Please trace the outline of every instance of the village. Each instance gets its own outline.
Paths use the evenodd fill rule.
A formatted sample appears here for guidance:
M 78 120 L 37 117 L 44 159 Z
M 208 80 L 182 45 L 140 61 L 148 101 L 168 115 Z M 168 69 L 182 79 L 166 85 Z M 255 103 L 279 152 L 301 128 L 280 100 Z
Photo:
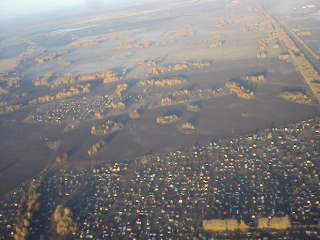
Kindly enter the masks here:
M 222 140 L 216 139 L 206 145 L 194 146 L 186 152 L 178 150 L 164 155 L 150 155 L 135 159 L 92 165 L 91 169 L 79 170 L 55 169 L 44 173 L 38 178 L 33 180 L 32 186 L 21 186 L 11 193 L 8 199 L 1 206 L 0 211 L 1 233 L 8 237 L 16 236 L 15 239 L 26 239 L 19 237 L 22 231 L 27 236 L 34 237 L 44 235 L 67 236 L 71 239 L 108 239 L 112 238 L 123 239 L 188 239 L 192 236 L 200 238 L 224 235 L 241 239 L 252 237 L 265 237 L 284 239 L 294 234 L 302 238 L 318 236 L 320 205 L 317 195 L 319 179 L 319 165 L 317 160 L 319 156 L 320 126 L 319 119 L 311 119 L 291 125 L 263 130 L 252 135 Z M 65 228 L 54 228 L 55 214 L 65 208 L 67 223 L 61 223 Z M 27 212 L 21 212 L 25 203 L 29 207 Z M 25 217 L 29 220 L 18 220 Z M 24 191 L 25 187 L 31 190 Z

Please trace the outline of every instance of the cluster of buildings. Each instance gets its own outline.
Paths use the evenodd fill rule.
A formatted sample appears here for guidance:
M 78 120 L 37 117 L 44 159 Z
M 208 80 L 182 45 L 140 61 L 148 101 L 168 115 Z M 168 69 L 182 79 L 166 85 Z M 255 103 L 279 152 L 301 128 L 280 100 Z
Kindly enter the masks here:
M 90 96 L 81 98 L 67 99 L 60 101 L 49 103 L 38 107 L 35 111 L 30 113 L 27 120 L 28 122 L 64 124 L 76 121 L 87 121 L 101 119 L 105 117 L 110 113 L 110 109 L 112 110 L 114 106 L 120 103 L 125 107 L 119 110 L 120 112 L 126 110 L 126 105 L 130 106 L 141 101 L 142 96 L 138 95 L 127 95 L 119 97 L 120 96 L 106 95 L 101 95 L 93 97 Z M 111 110 L 111 115 L 113 113 Z
M 99 96 L 93 99 L 90 98 L 65 100 L 60 102 L 55 102 L 48 104 L 50 105 L 42 106 L 34 112 L 36 113 L 32 113 L 32 121 L 43 123 L 41 122 L 48 123 L 61 123 L 78 120 L 81 121 L 87 121 L 95 118 L 96 113 L 102 113 L 106 110 L 106 106 L 110 104 L 111 98 L 107 95 L 105 96 Z
M 68 239 L 197 239 L 226 238 L 245 239 L 249 238 L 280 239 L 297 238 L 302 239 L 319 237 L 320 215 L 319 187 L 320 183 L 320 119 L 313 119 L 288 126 L 265 130 L 249 136 L 222 140 L 214 140 L 207 145 L 195 146 L 187 151 L 177 151 L 162 155 L 152 155 L 133 160 L 108 162 L 101 165 L 95 164 L 89 169 L 79 171 L 59 170 L 47 175 L 39 189 L 42 208 L 31 224 L 33 237 L 53 235 L 51 223 L 52 214 L 56 206 L 62 203 L 72 211 L 78 228 Z M 15 204 L 19 204 L 18 194 L 12 194 L 9 200 L 0 206 L 0 236 L 11 236 L 14 226 Z M 203 226 L 208 220 L 238 222 L 246 225 L 243 231 L 209 231 L 205 231 Z M 269 226 L 269 219 L 275 229 L 282 229 L 276 225 L 281 223 L 281 219 L 286 220 L 287 230 L 276 231 Z M 263 224 L 263 229 L 257 228 L 259 222 Z

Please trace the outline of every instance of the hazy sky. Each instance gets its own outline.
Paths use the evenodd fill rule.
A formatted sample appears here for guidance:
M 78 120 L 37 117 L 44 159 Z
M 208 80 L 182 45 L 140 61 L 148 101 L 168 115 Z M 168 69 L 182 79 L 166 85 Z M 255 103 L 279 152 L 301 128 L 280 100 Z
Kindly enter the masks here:
M 71 6 L 84 1 L 80 0 L 0 0 L 0 13 L 1 17 L 17 17 L 27 15 L 40 13 L 45 12 L 49 10 L 53 10 L 64 7 L 69 6 Z
M 11 18 L 22 17 L 28 15 L 42 14 L 50 11 L 57 10 L 63 8 L 79 6 L 87 7 L 101 5 L 113 5 L 117 3 L 130 2 L 137 2 L 133 0 L 0 0 L 0 18 Z

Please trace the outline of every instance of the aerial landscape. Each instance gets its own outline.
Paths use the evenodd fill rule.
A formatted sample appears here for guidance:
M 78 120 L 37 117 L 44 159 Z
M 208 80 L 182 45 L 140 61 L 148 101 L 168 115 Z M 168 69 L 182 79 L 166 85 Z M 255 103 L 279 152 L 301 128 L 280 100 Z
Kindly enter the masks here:
M 42 4 L 37 0 L 26 0 L 25 5 L 17 0 L 4 0 L 0 5 L 0 240 L 149 239 L 320 239 L 320 2 L 316 0 L 149 0 L 123 1 L 101 0 L 69 0 L 56 6 L 52 0 Z

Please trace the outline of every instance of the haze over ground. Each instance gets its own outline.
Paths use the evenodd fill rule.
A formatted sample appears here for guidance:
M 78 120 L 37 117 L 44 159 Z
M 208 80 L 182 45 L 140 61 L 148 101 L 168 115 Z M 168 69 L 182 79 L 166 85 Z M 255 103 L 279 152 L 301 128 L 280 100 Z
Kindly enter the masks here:
M 21 18 L 35 16 L 42 16 L 45 14 L 56 13 L 54 12 L 62 11 L 68 14 L 67 10 L 71 11 L 77 9 L 87 10 L 116 7 L 125 5 L 129 5 L 140 2 L 143 2 L 143 0 L 68 0 L 64 1 L 46 0 L 45 1 L 41 0 L 2 0 L 0 3 L 0 19 L 12 19 Z

